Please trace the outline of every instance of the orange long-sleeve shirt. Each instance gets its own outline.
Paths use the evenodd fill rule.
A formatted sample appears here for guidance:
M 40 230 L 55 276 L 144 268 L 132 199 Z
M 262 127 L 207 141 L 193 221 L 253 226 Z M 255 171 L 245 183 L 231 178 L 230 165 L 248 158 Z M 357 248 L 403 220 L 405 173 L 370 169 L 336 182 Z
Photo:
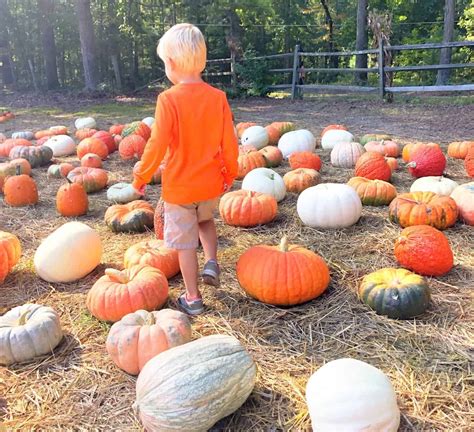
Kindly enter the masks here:
M 233 129 L 232 114 L 225 93 L 203 82 L 178 84 L 158 96 L 154 124 L 142 158 L 141 169 L 134 173 L 133 185 L 137 190 L 149 182 L 166 154 L 166 166 L 162 175 L 162 197 L 165 202 L 176 204 L 186 204 L 216 198 L 224 191 L 224 184 L 231 185 L 238 173 L 238 143 Z

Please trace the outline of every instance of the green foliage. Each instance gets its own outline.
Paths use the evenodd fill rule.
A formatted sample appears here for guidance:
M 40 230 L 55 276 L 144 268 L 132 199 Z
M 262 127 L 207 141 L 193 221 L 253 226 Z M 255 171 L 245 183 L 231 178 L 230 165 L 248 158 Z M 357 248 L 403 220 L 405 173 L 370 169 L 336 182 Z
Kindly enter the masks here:
M 236 71 L 238 78 L 238 86 L 241 94 L 249 96 L 263 96 L 267 94 L 270 83 L 268 71 L 268 62 L 261 60 L 247 60 L 236 65 Z M 245 57 L 250 58 L 257 56 L 254 50 L 245 52 Z

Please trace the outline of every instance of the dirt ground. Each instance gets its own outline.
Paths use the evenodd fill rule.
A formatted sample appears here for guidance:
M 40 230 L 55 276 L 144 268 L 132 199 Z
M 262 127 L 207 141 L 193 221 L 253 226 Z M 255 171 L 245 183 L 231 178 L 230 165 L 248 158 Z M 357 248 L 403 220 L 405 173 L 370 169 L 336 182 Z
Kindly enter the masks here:
M 310 375 L 327 361 L 343 357 L 352 357 L 368 362 L 384 371 L 395 387 L 402 416 L 400 431 L 469 431 L 474 423 L 474 388 L 472 380 L 474 257 L 474 228 L 460 223 L 445 231 L 455 254 L 455 266 L 446 276 L 428 279 L 432 292 L 432 303 L 427 313 L 414 320 L 397 321 L 376 315 L 358 301 L 355 291 L 362 276 L 383 267 L 397 267 L 393 254 L 393 244 L 401 228 L 389 222 L 387 207 L 364 207 L 360 221 L 352 227 L 338 230 L 318 230 L 303 226 L 296 213 L 296 195 L 290 194 L 279 205 L 279 216 L 270 224 L 250 229 L 231 228 L 218 219 L 219 257 L 223 269 L 222 286 L 218 289 L 203 289 L 207 313 L 192 319 L 194 337 L 219 333 L 235 335 L 249 351 L 258 366 L 257 384 L 249 399 L 237 412 L 218 423 L 213 431 L 265 431 L 310 430 L 310 421 L 305 402 L 305 386 Z M 141 427 L 131 408 L 135 395 L 135 379 L 115 367 L 106 353 L 105 344 L 109 325 L 98 321 L 88 313 L 85 304 L 87 291 L 107 267 L 122 268 L 123 253 L 131 244 L 153 237 L 153 233 L 135 234 L 112 234 L 102 221 L 109 204 L 104 191 L 89 196 L 90 212 L 79 219 L 98 230 L 105 250 L 101 265 L 83 280 L 68 284 L 51 284 L 43 281 L 34 274 L 33 255 L 42 239 L 68 220 L 55 214 L 55 194 L 63 180 L 46 179 L 47 167 L 34 169 L 33 176 L 39 187 L 40 200 L 37 206 L 25 208 L 9 208 L 0 199 L 0 230 L 16 233 L 22 243 L 23 255 L 19 264 L 0 287 L 0 315 L 15 306 L 28 302 L 50 305 L 59 312 L 66 337 L 52 355 L 0 370 L 0 430 L 101 430 L 139 431 Z M 386 132 L 402 143 L 417 141 L 438 142 L 445 148 L 450 141 L 474 139 L 474 104 L 459 104 L 448 101 L 385 104 L 380 101 L 340 96 L 326 95 L 292 103 L 285 99 L 251 99 L 231 102 L 236 121 L 254 121 L 263 125 L 273 121 L 293 121 L 301 128 L 308 128 L 318 137 L 323 127 L 331 123 L 344 123 L 355 136 L 371 132 Z M 279 308 L 264 305 L 246 296 L 236 281 L 235 264 L 241 253 L 256 243 L 276 244 L 284 233 L 291 242 L 300 244 L 320 254 L 329 265 L 332 280 L 328 291 L 318 299 L 297 307 Z M 0 95 L 0 106 L 9 107 L 18 114 L 16 120 L 0 125 L 0 131 L 7 135 L 16 130 L 36 130 L 63 123 L 73 131 L 74 118 L 86 114 L 96 117 L 100 129 L 153 115 L 153 97 L 102 99 L 56 95 L 45 98 L 35 95 Z M 131 180 L 132 162 L 123 162 L 115 152 L 103 165 L 109 172 L 109 183 Z M 348 182 L 354 170 L 330 167 L 329 152 L 317 148 L 324 164 L 321 173 L 323 182 Z M 461 161 L 448 158 L 447 173 L 458 183 L 468 183 Z M 399 192 L 407 192 L 413 180 L 403 168 L 394 174 L 393 183 Z M 181 276 L 170 280 L 169 307 L 176 308 L 175 301 L 183 288 Z M 160 196 L 160 186 L 148 186 L 147 199 L 154 204 Z M 282 174 L 290 169 L 286 162 L 276 170 Z

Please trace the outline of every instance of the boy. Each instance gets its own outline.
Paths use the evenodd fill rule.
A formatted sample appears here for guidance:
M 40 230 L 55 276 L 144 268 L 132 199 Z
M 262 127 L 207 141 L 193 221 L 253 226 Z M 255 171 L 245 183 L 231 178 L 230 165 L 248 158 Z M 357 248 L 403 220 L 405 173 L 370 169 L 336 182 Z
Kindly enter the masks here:
M 198 265 L 196 249 L 200 238 L 204 252 L 206 263 L 201 274 L 205 283 L 218 287 L 220 270 L 217 261 L 217 236 L 213 216 L 219 196 L 231 187 L 238 170 L 238 144 L 234 132 L 231 111 L 224 92 L 214 88 L 204 82 L 200 76 L 206 65 L 206 47 L 203 35 L 198 28 L 190 24 L 177 24 L 166 32 L 160 40 L 157 49 L 158 56 L 164 61 L 166 74 L 174 86 L 158 96 L 154 125 L 143 155 L 141 169 L 135 173 L 132 185 L 137 193 L 143 194 L 145 186 L 166 155 L 166 167 L 162 176 L 162 198 L 164 202 L 164 240 L 167 247 L 178 250 L 180 267 L 187 291 L 177 299 L 180 306 L 187 314 L 196 315 L 203 312 L 204 308 L 198 285 Z

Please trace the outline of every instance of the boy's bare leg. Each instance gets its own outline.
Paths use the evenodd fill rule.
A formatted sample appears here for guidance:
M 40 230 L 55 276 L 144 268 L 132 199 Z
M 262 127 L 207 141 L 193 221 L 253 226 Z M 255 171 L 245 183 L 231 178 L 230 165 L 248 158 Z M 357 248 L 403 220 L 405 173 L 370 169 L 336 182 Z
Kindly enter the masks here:
M 198 288 L 198 265 L 196 249 L 182 249 L 178 251 L 180 268 L 184 281 L 186 289 L 186 296 L 189 301 L 200 299 L 201 295 Z
M 210 219 L 199 223 L 199 235 L 200 239 L 204 252 L 206 263 L 210 260 L 216 260 L 217 254 L 217 236 L 215 224 L 214 219 Z

